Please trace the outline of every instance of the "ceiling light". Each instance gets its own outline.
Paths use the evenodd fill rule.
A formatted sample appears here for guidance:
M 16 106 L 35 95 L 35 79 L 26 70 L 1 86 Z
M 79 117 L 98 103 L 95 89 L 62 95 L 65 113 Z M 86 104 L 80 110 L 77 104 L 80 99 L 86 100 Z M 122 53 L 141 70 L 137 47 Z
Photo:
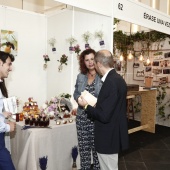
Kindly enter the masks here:
M 127 60 L 132 60 L 133 59 L 133 55 L 132 55 L 131 51 L 130 51 L 127 58 L 129 59 Z
M 124 60 L 124 58 L 122 54 L 121 53 L 119 60 L 122 61 Z
M 142 62 L 144 59 L 143 54 L 142 56 L 142 52 L 139 57 L 139 61 Z
M 150 63 L 151 62 L 149 58 L 147 58 L 146 62 L 148 66 Z

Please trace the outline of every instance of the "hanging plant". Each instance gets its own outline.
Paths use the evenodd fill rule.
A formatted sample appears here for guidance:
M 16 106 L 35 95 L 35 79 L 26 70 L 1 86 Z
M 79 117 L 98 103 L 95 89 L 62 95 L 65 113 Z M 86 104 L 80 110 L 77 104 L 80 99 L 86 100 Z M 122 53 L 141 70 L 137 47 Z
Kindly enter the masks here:
M 67 56 L 64 54 L 63 54 L 60 59 L 61 60 L 57 60 L 59 63 L 60 61 L 60 64 L 58 68 L 58 71 L 61 72 L 63 68 L 63 64 L 66 65 L 67 65 L 68 57 L 69 56 Z
M 69 43 L 70 46 L 69 47 L 70 54 L 71 53 L 75 50 L 74 49 L 73 44 L 77 42 L 77 40 L 73 37 L 71 37 L 65 40 Z
M 96 39 L 99 39 L 99 43 L 101 47 L 104 47 L 105 44 L 104 43 L 103 37 L 104 35 L 103 31 L 96 31 L 94 35 Z
M 43 56 L 45 63 L 43 66 L 44 69 L 48 68 L 47 67 L 47 62 L 51 60 L 50 59 L 49 56 L 45 54 L 44 56 L 43 54 Z
M 89 43 L 90 38 L 91 40 L 92 34 L 88 31 L 83 34 L 82 35 L 83 40 L 85 43 L 85 49 L 86 49 L 90 48 Z
M 50 38 L 48 41 L 49 45 L 52 47 L 52 51 L 56 51 L 55 45 L 56 41 L 56 39 L 54 38 Z

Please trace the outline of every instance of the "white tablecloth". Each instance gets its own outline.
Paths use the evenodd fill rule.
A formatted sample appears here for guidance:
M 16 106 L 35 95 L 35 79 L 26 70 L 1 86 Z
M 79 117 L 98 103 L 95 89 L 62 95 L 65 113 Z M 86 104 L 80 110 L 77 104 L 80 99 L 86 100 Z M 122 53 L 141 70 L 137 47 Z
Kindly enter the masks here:
M 39 128 L 34 128 L 25 130 L 21 130 L 21 129 L 24 124 L 24 122 L 18 122 L 17 125 L 15 134 L 11 134 L 11 149 L 12 159 L 16 168 L 16 170 L 40 170 L 39 163 L 39 158 L 41 157 L 48 156 L 48 160 L 47 165 L 48 166 L 47 170 L 71 170 L 73 161 L 71 155 L 71 153 L 72 147 L 77 146 L 77 135 L 75 122 L 66 124 L 64 125 L 56 125 L 54 121 L 50 121 L 50 125 L 53 129 Z M 79 157 L 78 155 L 77 162 L 78 167 L 79 169 L 80 160 L 79 162 Z

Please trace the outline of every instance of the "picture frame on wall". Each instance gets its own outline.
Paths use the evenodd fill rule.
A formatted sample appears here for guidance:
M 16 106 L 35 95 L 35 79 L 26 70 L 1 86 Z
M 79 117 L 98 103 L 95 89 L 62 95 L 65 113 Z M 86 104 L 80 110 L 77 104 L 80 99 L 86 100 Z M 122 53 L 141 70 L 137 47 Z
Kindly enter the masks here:
M 6 30 L 0 30 L 0 50 L 13 55 L 16 57 L 18 54 L 18 35 L 16 31 Z
M 139 81 L 144 81 L 145 73 L 143 62 L 138 62 L 140 61 L 136 58 L 134 58 L 133 69 L 133 79 Z
M 167 53 L 163 53 L 163 55 L 158 57 L 156 57 L 153 59 L 152 66 L 152 70 L 154 81 L 157 82 L 157 85 L 163 85 L 169 83 L 170 83 L 170 52 L 165 52 Z

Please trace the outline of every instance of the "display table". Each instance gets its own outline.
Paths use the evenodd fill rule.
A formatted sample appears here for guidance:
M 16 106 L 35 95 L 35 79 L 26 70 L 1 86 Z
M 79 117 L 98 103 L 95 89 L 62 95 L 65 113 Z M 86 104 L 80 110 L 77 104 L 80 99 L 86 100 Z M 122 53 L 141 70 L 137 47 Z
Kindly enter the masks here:
M 15 134 L 11 134 L 11 151 L 12 159 L 16 168 L 16 170 L 40 170 L 39 163 L 39 158 L 46 156 L 48 156 L 48 163 L 47 161 L 48 170 L 67 170 L 71 169 L 73 161 L 72 160 L 71 154 L 72 148 L 73 147 L 78 145 L 77 139 L 77 135 L 75 122 L 62 125 L 56 125 L 55 121 L 51 120 L 50 121 L 50 126 L 52 127 L 51 129 L 43 128 L 33 128 L 25 130 L 21 130 L 23 125 L 24 125 L 24 122 L 17 122 Z M 80 164 L 79 161 L 79 157 L 77 160 L 78 169 Z
M 155 133 L 155 129 L 156 113 L 156 104 L 157 90 L 146 90 L 142 88 L 141 87 L 139 91 L 130 91 L 129 90 L 128 95 L 140 95 L 141 97 L 141 126 L 131 129 L 128 130 L 129 134 L 137 131 L 142 130 L 153 133 Z

